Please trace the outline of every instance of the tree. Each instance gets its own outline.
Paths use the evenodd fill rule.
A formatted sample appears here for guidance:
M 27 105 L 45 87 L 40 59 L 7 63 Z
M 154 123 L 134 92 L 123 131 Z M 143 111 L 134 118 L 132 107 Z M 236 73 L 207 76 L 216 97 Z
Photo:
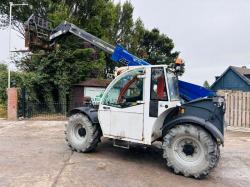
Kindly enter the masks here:
M 133 21 L 133 7 L 131 3 L 127 1 L 123 4 L 123 5 L 119 3 L 115 6 L 115 22 L 112 34 L 114 34 L 113 35 L 112 39 L 116 42 L 114 43 L 120 43 L 124 45 L 127 49 L 130 48 L 131 41 L 132 37 Z
M 175 60 L 179 53 L 180 52 L 172 52 L 173 48 L 174 48 L 174 44 L 172 40 L 164 34 L 160 34 L 160 32 L 159 30 L 155 28 L 150 31 L 146 30 L 141 41 L 141 43 L 140 48 L 145 50 L 144 59 L 148 61 L 152 64 L 169 64 Z
M 71 37 L 64 38 L 64 40 L 58 42 L 59 46 L 56 50 L 51 52 L 41 51 L 35 51 L 32 55 L 25 58 L 20 61 L 16 61 L 17 66 L 22 70 L 29 73 L 26 77 L 30 77 L 32 81 L 24 80 L 26 86 L 29 87 L 29 93 L 33 96 L 32 100 L 38 100 L 46 103 L 61 102 L 65 103 L 71 85 L 85 79 L 87 77 L 97 77 L 101 78 L 104 77 L 105 61 L 105 57 L 103 53 L 93 48 L 84 48 L 84 42 L 75 37 L 71 36 Z M 47 15 L 56 25 L 65 20 L 72 22 L 79 25 L 89 32 L 102 38 L 106 38 L 110 37 L 110 33 L 113 22 L 112 13 L 110 18 L 109 11 L 113 11 L 113 5 L 111 1 L 99 0 L 93 1 L 87 0 L 89 1 L 78 1 L 80 2 L 67 1 L 57 4 L 52 1 L 41 2 L 41 7 L 43 7 L 44 12 L 39 13 L 43 15 Z M 23 17 L 28 11 L 22 10 L 26 13 L 21 15 L 19 21 L 23 21 Z M 0 8 L 3 13 L 5 10 Z
M 96 77 L 101 78 L 104 76 L 105 62 L 105 55 L 102 53 L 96 53 L 96 51 L 90 48 L 80 49 L 80 47 L 76 45 L 77 42 L 73 43 L 77 46 L 71 46 L 71 49 L 66 48 L 68 41 L 70 44 L 73 39 L 69 36 L 58 49 L 48 54 L 43 51 L 35 54 L 30 58 L 26 58 L 21 61 L 17 63 L 18 67 L 30 73 L 35 72 L 34 82 L 32 82 L 32 86 L 33 90 L 37 93 L 35 97 L 42 102 L 49 103 L 57 102 L 62 103 L 66 103 L 67 99 L 67 96 L 69 93 L 71 85 L 77 83 L 82 80 L 88 77 Z M 53 111 L 53 106 L 50 106 L 52 112 Z
M 8 72 L 7 65 L 3 64 L 0 64 L 0 104 L 6 105 L 7 97 L 6 91 L 8 83 Z M 25 73 L 23 72 L 19 72 L 11 71 L 11 87 L 21 87 L 23 85 L 23 81 L 22 77 L 23 77 Z
M 114 44 L 119 43 L 135 54 L 153 64 L 157 64 L 161 63 L 168 64 L 174 61 L 179 52 L 173 52 L 174 45 L 172 40 L 165 35 L 160 33 L 159 29 L 154 29 L 151 31 L 145 29 L 142 20 L 138 19 L 134 22 L 133 17 L 133 6 L 128 0 L 123 4 L 114 4 L 112 0 L 79 0 L 75 1 L 63 0 L 43 0 L 41 1 L 27 0 L 27 3 L 33 6 L 33 10 L 28 7 L 17 7 L 13 8 L 13 26 L 23 35 L 24 33 L 22 24 L 31 14 L 35 10 L 39 15 L 47 17 L 56 25 L 65 20 L 73 23 L 94 35 L 110 43 Z M 31 99 L 48 103 L 58 102 L 66 102 L 71 85 L 90 77 L 105 78 L 105 72 L 112 72 L 118 64 L 112 63 L 108 56 L 90 45 L 86 45 L 84 42 L 73 36 L 69 36 L 57 41 L 57 48 L 53 51 L 36 50 L 33 54 L 15 62 L 21 71 L 25 72 L 22 76 L 21 82 L 23 86 L 27 87 Z M 1 24 L 7 26 L 8 22 L 9 1 L 3 0 L 0 5 L 0 13 L 2 16 L 0 19 Z M 12 2 L 16 3 L 19 1 L 15 0 Z
M 139 18 L 135 21 L 132 31 L 133 40 L 132 38 L 131 43 L 129 50 L 133 53 L 143 58 L 145 55 L 142 53 L 146 51 L 142 49 L 142 45 L 144 36 L 146 31 L 144 27 L 144 25 L 141 19 Z
M 209 89 L 210 87 L 210 86 L 207 80 L 205 80 L 203 84 L 203 88 L 204 87 Z
M 0 64 L 0 104 L 5 104 L 7 97 L 6 93 L 7 83 L 7 66 L 3 64 Z
M 63 4 L 63 0 L 54 0 L 56 1 L 48 0 L 44 0 L 40 1 L 34 0 L 26 0 L 25 2 L 33 6 L 21 6 L 13 7 L 12 12 L 12 28 L 16 30 L 22 36 L 24 36 L 24 33 L 23 22 L 27 20 L 27 19 L 34 11 L 38 14 L 45 16 L 50 12 L 54 11 L 57 4 Z M 8 27 L 9 23 L 9 0 L 2 0 L 0 4 L 0 23 L 2 28 L 4 28 Z M 21 2 L 18 0 L 11 1 L 15 4 Z

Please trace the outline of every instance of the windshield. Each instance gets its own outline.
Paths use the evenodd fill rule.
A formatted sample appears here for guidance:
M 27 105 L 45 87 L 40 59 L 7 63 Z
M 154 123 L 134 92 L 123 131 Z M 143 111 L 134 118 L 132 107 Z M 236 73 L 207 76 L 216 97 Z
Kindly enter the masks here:
M 138 104 L 137 101 L 142 101 L 143 99 L 143 79 L 136 77 L 139 75 L 144 74 L 143 69 L 139 68 L 124 73 L 112 83 L 111 84 L 108 88 L 104 94 L 102 101 L 101 100 L 102 104 L 114 107 L 122 108 L 127 107 L 133 106 Z
M 172 101 L 175 100 L 179 100 L 179 95 L 178 84 L 178 80 L 176 76 L 172 73 L 168 72 L 167 74 L 168 82 L 168 86 L 170 98 Z

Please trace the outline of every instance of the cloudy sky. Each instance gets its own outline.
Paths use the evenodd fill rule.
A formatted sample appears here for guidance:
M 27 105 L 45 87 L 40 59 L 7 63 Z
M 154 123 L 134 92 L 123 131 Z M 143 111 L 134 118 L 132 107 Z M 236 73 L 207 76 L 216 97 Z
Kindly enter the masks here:
M 198 84 L 202 85 L 206 79 L 212 84 L 214 80 L 214 76 L 221 74 L 229 65 L 240 66 L 245 65 L 250 68 L 250 0 L 162 0 L 130 0 L 134 7 L 134 18 L 140 17 L 143 21 L 146 28 L 151 29 L 155 27 L 160 29 L 161 32 L 166 34 L 174 40 L 176 50 L 181 52 L 181 57 L 186 61 L 186 71 L 184 75 L 181 79 Z M 0 45 L 0 60 L 7 60 L 8 54 L 8 33 L 5 31 L 0 31 L 0 40 L 2 45 Z M 13 35 L 12 48 L 22 48 L 24 42 Z M 114 1 L 119 3 L 119 0 Z M 125 0 L 121 0 L 123 3 Z

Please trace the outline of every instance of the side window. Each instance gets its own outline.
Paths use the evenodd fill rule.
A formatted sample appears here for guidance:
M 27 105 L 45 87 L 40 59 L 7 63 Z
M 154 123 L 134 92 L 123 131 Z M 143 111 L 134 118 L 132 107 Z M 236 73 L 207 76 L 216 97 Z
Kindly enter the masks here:
M 138 78 L 137 75 L 143 74 L 143 69 L 138 69 L 140 70 L 133 70 L 126 73 L 118 80 L 114 84 L 108 91 L 104 97 L 103 103 L 102 104 L 115 107 L 123 108 L 137 105 L 139 103 L 136 101 L 142 101 L 143 99 L 143 80 L 142 78 Z
M 168 73 L 167 75 L 168 81 L 168 86 L 170 98 L 172 100 L 179 100 L 179 95 L 178 84 L 178 80 L 176 76 L 172 73 Z
M 151 100 L 158 100 L 167 101 L 168 99 L 167 91 L 166 87 L 166 83 L 165 79 L 164 70 L 162 67 L 155 67 L 151 69 L 151 87 L 150 94 Z

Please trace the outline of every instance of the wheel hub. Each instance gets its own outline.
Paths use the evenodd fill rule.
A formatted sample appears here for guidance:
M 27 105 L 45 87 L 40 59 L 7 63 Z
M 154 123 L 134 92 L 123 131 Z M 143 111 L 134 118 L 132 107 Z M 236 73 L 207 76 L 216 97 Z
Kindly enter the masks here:
M 74 136 L 79 140 L 83 140 L 85 138 L 86 134 L 86 130 L 81 124 L 77 124 L 79 125 L 76 125 L 73 131 L 74 132 Z
M 192 137 L 188 136 L 182 136 L 184 137 L 180 137 L 174 141 L 173 148 L 173 152 L 179 162 L 183 163 L 184 165 L 193 163 L 194 164 L 198 162 L 203 158 L 204 154 L 204 152 L 200 143 L 198 140 Z
M 81 127 L 81 128 L 78 129 L 78 133 L 80 137 L 84 137 L 86 134 L 86 130 L 85 129 Z
M 195 151 L 195 147 L 191 144 L 186 144 L 183 146 L 183 150 L 182 150 L 184 154 L 185 152 L 186 156 L 193 156 L 193 155 Z

